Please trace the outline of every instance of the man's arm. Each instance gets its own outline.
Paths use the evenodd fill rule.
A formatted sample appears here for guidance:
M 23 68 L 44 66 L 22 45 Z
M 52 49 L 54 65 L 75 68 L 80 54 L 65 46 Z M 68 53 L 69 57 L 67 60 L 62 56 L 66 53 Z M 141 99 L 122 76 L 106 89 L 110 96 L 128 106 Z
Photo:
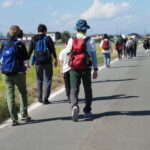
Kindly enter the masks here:
M 87 43 L 87 51 L 91 54 L 93 67 L 94 70 L 93 75 L 93 79 L 96 79 L 98 75 L 97 71 L 98 71 L 97 61 L 96 48 L 95 43 L 93 39 L 90 39 Z
M 51 38 L 51 37 L 48 36 L 47 41 L 47 45 L 55 60 L 54 65 L 56 68 L 58 64 L 58 62 L 57 56 L 55 48 L 54 43 Z
M 30 58 L 32 54 L 34 49 L 35 49 L 35 41 L 32 37 L 31 43 L 30 41 L 29 49 L 28 53 L 29 57 Z

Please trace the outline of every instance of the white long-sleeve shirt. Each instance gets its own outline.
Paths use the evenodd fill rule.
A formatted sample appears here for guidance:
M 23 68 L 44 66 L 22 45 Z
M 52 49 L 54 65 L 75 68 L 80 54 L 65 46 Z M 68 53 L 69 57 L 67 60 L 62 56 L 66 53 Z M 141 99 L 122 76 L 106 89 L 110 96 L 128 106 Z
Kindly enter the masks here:
M 62 66 L 63 64 L 62 69 L 63 73 L 64 73 L 70 70 L 71 69 L 69 65 L 68 66 L 69 58 L 68 56 L 67 53 L 68 55 L 67 48 L 64 49 L 62 49 L 59 55 L 59 60 L 63 62 Z

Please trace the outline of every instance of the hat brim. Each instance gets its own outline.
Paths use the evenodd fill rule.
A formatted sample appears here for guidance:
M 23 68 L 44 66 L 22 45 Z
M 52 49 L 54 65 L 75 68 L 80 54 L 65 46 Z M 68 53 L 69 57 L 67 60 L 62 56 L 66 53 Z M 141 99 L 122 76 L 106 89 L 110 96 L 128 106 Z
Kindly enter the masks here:
M 82 27 L 76 26 L 75 29 L 84 30 L 90 29 L 90 26 L 89 25 Z

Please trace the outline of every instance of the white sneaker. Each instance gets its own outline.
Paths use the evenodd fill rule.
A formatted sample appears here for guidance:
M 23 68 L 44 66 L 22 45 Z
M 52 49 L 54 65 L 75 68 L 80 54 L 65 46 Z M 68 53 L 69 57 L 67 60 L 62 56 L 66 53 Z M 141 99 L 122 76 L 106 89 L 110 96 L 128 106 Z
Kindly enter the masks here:
M 72 109 L 72 120 L 76 122 L 78 121 L 78 116 L 79 110 L 77 106 L 74 106 Z

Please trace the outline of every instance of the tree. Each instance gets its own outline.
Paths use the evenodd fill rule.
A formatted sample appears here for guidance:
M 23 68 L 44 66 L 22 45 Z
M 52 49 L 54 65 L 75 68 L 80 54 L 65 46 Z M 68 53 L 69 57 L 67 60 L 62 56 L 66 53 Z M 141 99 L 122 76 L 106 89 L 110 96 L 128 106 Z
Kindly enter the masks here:
M 68 31 L 63 31 L 61 35 L 61 38 L 62 42 L 66 42 L 71 36 L 70 32 Z

